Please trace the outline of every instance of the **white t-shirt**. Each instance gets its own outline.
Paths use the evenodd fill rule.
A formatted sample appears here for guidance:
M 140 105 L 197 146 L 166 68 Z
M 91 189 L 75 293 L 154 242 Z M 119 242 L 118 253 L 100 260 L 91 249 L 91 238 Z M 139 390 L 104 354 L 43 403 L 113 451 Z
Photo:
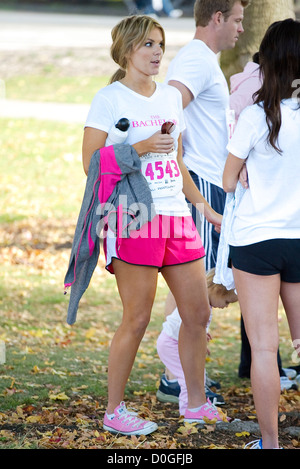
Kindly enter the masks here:
M 163 331 L 170 337 L 178 341 L 179 333 L 180 328 L 182 321 L 177 308 L 175 308 L 172 313 L 167 316 L 165 321 L 163 324 Z
M 172 133 L 175 143 L 175 151 L 170 154 L 155 154 L 149 153 L 141 157 L 142 171 L 149 185 L 157 214 L 182 216 L 191 215 L 182 190 L 182 176 L 178 166 L 176 155 L 177 155 L 178 140 L 180 133 L 185 129 L 181 95 L 178 90 L 165 84 L 156 83 L 156 89 L 152 97 L 146 97 L 135 92 L 117 81 L 99 90 L 95 96 L 88 114 L 85 126 L 95 128 L 109 133 L 110 129 L 122 118 L 126 118 L 131 122 L 127 138 L 124 143 L 132 144 L 148 138 L 161 129 L 161 125 L 166 121 L 170 120 L 177 125 Z
M 163 324 L 163 330 L 165 333 L 167 335 L 178 342 L 179 334 L 179 333 L 182 321 L 178 310 L 177 307 L 176 307 L 171 314 L 167 315 L 165 320 Z M 209 321 L 206 328 L 206 329 L 208 333 L 210 323 L 212 319 L 212 312 L 210 315 Z
M 180 50 L 169 66 L 165 81 L 174 80 L 179 81 L 189 89 L 193 95 L 194 99 L 184 110 L 186 124 L 186 128 L 183 134 L 184 160 L 187 167 L 209 182 L 222 188 L 222 175 L 227 155 L 226 148 L 228 141 L 228 134 L 227 115 L 229 111 L 229 92 L 226 80 L 218 62 L 217 56 L 203 41 L 194 39 Z
M 249 181 L 249 187 L 246 191 L 235 214 L 232 227 L 232 232 L 229 238 L 229 244 L 236 246 L 246 245 L 277 238 L 300 238 L 300 112 L 299 105 L 291 99 L 282 101 L 281 107 L 282 117 L 282 124 L 279 135 L 279 146 L 284 153 L 280 154 L 267 142 L 268 130 L 264 110 L 258 105 L 249 106 L 241 114 L 234 134 L 227 147 L 228 151 L 238 158 L 246 159 Z

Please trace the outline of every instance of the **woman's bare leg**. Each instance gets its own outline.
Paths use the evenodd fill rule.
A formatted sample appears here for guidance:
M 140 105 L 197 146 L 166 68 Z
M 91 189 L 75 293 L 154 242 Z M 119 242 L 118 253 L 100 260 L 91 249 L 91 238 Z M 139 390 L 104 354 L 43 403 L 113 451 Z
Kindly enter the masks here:
M 280 293 L 283 305 L 285 310 L 289 325 L 293 344 L 298 353 L 300 359 L 300 283 L 293 283 L 281 282 L 281 289 Z
M 122 321 L 114 336 L 111 344 L 108 365 L 108 401 L 107 412 L 112 413 L 117 405 L 123 400 L 125 387 L 133 365 L 139 345 L 143 337 L 150 319 L 151 311 L 156 291 L 158 270 L 156 268 L 130 265 L 114 258 L 113 266 L 121 299 L 123 304 L 123 316 Z
M 204 374 L 205 360 L 207 348 L 206 329 L 210 314 L 210 310 L 207 290 L 206 275 L 203 260 L 201 259 L 196 261 L 181 265 L 166 267 L 162 268 L 162 273 L 170 289 L 174 296 L 182 321 L 179 336 L 179 352 L 188 391 L 188 408 L 195 408 L 207 402 L 206 399 L 204 385 Z
M 280 286 L 280 275 L 264 276 L 254 275 L 233 268 L 235 283 L 248 337 L 251 347 L 252 362 L 251 365 L 251 382 L 256 411 L 262 436 L 263 446 L 265 449 L 278 447 L 278 410 L 280 395 L 280 379 L 278 370 L 277 357 L 278 344 L 279 340 L 278 335 L 278 305 Z

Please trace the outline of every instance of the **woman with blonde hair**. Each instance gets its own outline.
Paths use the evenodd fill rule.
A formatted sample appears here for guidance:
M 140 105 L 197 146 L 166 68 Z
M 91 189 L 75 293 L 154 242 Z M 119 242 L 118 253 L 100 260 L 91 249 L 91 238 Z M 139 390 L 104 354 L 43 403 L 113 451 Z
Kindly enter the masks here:
M 152 77 L 158 74 L 165 46 L 165 32 L 156 20 L 147 16 L 131 16 L 123 19 L 112 30 L 111 56 L 119 66 L 109 85 L 96 94 L 86 121 L 83 143 L 83 166 L 87 174 L 92 156 L 97 149 L 103 150 L 110 129 L 122 118 L 128 119 L 130 125 L 124 146 L 129 145 L 133 148 L 137 159 L 136 171 L 143 174 L 151 194 L 154 215 L 139 230 L 131 231 L 129 236 L 120 238 L 118 234 L 108 232 L 104 245 L 108 270 L 115 275 L 123 307 L 123 317 L 111 343 L 108 367 L 108 403 L 104 419 L 104 429 L 117 433 L 128 435 L 148 434 L 157 429 L 156 423 L 141 419 L 127 411 L 123 401 L 126 383 L 132 368 L 138 348 L 148 324 L 156 291 L 158 272 L 162 274 L 175 297 L 182 320 L 179 341 L 180 354 L 186 378 L 189 397 L 189 412 L 199 419 L 206 415 L 212 418 L 218 418 L 218 410 L 212 406 L 207 411 L 203 380 L 206 349 L 206 326 L 210 313 L 203 260 L 205 253 L 198 233 L 193 223 L 185 197 L 194 204 L 204 208 L 204 216 L 219 229 L 222 217 L 212 209 L 201 195 L 192 181 L 182 160 L 181 133 L 185 127 L 180 93 L 174 87 L 154 81 Z M 163 123 L 167 129 L 161 130 Z

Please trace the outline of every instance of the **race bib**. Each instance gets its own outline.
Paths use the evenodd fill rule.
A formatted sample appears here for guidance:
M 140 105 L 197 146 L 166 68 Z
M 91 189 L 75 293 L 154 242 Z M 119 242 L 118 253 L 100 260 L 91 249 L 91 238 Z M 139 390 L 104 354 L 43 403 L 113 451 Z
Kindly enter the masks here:
M 155 153 L 148 153 L 141 158 L 141 170 L 148 183 L 153 198 L 174 196 L 182 190 L 183 185 L 182 176 L 176 158 L 176 151 L 169 154 Z
M 227 109 L 226 112 L 226 119 L 228 135 L 229 141 L 232 137 L 235 129 L 235 111 L 230 109 Z

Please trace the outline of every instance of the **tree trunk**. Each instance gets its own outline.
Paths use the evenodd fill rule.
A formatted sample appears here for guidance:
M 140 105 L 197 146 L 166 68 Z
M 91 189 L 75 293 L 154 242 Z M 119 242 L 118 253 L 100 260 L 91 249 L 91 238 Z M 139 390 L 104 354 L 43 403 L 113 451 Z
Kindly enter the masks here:
M 245 9 L 243 25 L 245 31 L 240 37 L 234 49 L 222 52 L 220 62 L 223 71 L 228 80 L 232 74 L 241 72 L 248 61 L 251 60 L 253 54 L 258 51 L 260 43 L 269 25 L 276 21 L 288 18 L 295 18 L 294 0 L 263 0 L 252 0 L 250 6 Z

